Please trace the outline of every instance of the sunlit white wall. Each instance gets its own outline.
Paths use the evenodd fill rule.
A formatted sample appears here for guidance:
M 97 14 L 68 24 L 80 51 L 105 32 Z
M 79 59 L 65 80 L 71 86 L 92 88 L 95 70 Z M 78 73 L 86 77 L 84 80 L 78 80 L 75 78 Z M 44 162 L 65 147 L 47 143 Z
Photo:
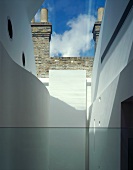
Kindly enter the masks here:
M 50 120 L 50 126 L 63 126 L 69 127 L 67 126 L 74 127 L 85 127 L 86 115 L 86 71 L 74 70 L 50 70 L 49 79 L 49 91 L 51 96 L 50 105 L 50 116 L 49 114 Z
M 36 75 L 35 62 L 33 50 L 32 38 L 31 31 L 30 22 L 34 14 L 41 5 L 41 4 L 43 1 L 44 0 L 34 1 L 28 0 L 24 1 L 16 0 L 11 1 L 7 0 L 0 0 L 0 4 L 1 8 L 0 13 L 0 40 L 5 48 L 10 57 L 18 64 L 23 67 L 22 58 L 22 53 L 26 54 L 25 55 L 25 66 L 24 68 Z M 8 19 L 10 19 L 12 26 L 13 35 L 12 40 L 9 36 L 8 29 Z
M 133 11 L 132 8 L 126 19 L 119 32 L 115 38 L 107 53 L 102 63 L 101 58 L 104 51 L 121 17 L 124 12 L 129 1 L 119 0 L 117 2 L 114 0 L 109 0 L 106 2 L 106 6 L 102 25 L 101 30 L 94 62 L 92 84 L 92 105 L 90 111 L 90 126 L 89 143 L 90 153 L 89 162 L 90 170 L 96 169 L 111 170 L 111 169 L 118 170 L 120 169 L 120 144 L 121 112 L 121 102 L 127 99 L 133 95 L 133 89 L 132 91 L 133 81 L 132 77 L 133 69 L 133 45 L 132 47 L 133 41 L 132 31 L 133 29 Z

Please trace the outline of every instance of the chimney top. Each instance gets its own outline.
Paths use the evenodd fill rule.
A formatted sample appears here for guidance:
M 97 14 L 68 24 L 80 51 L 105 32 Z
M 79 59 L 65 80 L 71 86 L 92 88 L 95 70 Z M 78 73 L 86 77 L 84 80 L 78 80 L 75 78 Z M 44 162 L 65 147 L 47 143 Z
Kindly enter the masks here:
M 99 8 L 98 9 L 98 16 L 97 20 L 100 21 L 102 21 L 104 10 L 104 9 L 105 8 L 101 7 Z
M 48 9 L 44 8 L 42 8 L 41 11 L 41 22 L 48 22 Z

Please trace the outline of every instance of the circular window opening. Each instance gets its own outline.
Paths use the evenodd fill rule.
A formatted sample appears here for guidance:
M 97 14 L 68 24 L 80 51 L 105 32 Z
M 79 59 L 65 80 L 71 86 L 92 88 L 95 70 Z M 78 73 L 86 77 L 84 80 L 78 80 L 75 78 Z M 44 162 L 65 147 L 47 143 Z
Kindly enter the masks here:
M 22 61 L 24 67 L 25 65 L 25 55 L 26 54 L 22 53 Z
M 14 38 L 13 37 L 13 32 L 11 20 L 8 18 L 8 31 L 10 39 Z

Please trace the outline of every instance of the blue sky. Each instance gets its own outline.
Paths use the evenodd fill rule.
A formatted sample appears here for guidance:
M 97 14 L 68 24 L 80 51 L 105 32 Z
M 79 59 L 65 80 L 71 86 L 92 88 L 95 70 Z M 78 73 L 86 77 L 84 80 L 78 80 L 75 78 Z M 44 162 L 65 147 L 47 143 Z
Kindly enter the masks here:
M 104 7 L 105 1 L 106 0 L 45 0 L 41 7 L 48 8 L 49 12 L 49 22 L 51 22 L 53 27 L 52 31 L 53 30 L 51 42 L 50 48 L 51 46 L 51 56 L 62 56 L 66 57 L 66 56 L 70 57 L 83 56 L 87 57 L 88 56 L 94 56 L 94 44 L 92 34 L 91 32 L 95 21 L 96 21 L 97 15 L 97 9 L 100 7 Z

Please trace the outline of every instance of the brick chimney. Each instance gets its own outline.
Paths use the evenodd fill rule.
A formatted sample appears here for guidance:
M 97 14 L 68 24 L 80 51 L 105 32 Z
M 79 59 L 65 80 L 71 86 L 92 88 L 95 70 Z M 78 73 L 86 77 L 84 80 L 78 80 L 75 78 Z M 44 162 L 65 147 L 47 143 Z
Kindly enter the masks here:
M 52 27 L 51 23 L 48 22 L 48 10 L 46 8 L 42 8 L 41 11 L 41 15 L 40 22 L 31 22 L 32 36 L 33 41 L 34 45 L 34 53 L 36 66 L 37 74 L 38 77 L 41 78 L 45 77 L 45 71 L 43 70 L 46 70 L 45 66 L 45 61 L 49 58 L 50 54 L 50 43 L 52 31 Z
M 96 51 L 98 40 L 101 26 L 103 16 L 104 10 L 103 6 L 102 8 L 101 6 L 98 10 L 98 15 L 97 20 L 94 25 L 92 33 L 93 33 L 93 38 L 95 42 L 95 51 Z

